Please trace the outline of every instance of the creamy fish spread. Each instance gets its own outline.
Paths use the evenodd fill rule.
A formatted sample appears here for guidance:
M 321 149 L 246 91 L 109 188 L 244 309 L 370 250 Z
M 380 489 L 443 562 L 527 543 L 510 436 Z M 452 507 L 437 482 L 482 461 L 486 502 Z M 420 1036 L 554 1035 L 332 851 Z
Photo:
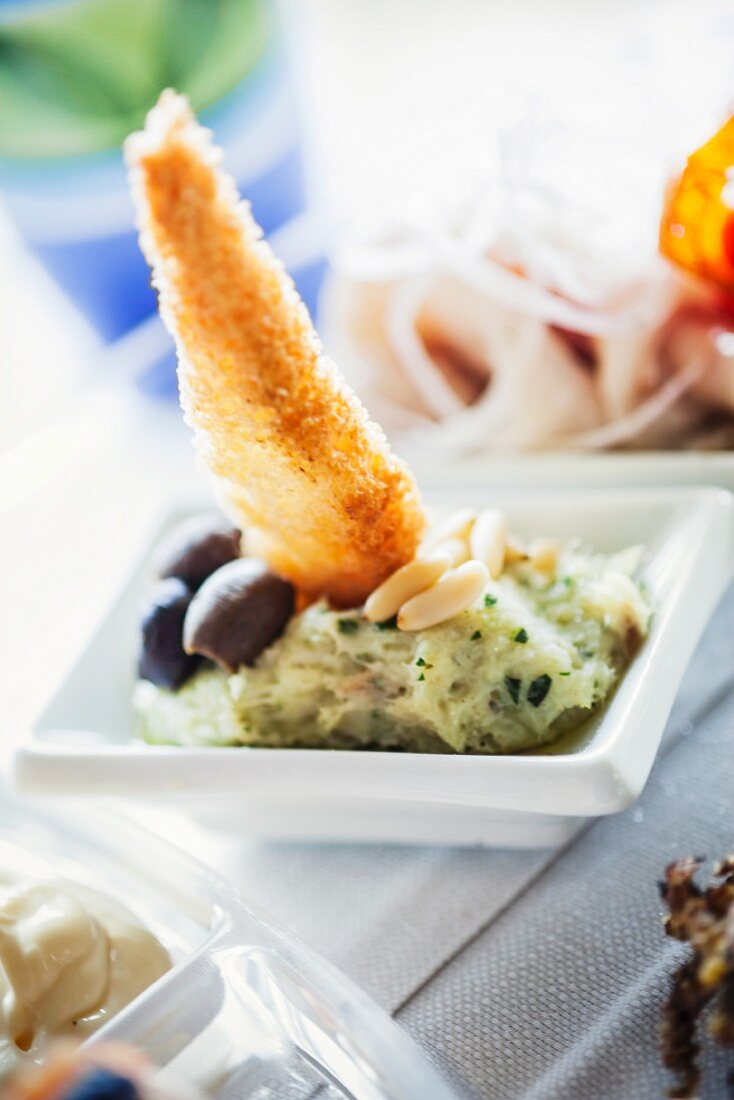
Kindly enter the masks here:
M 422 630 L 400 631 L 393 620 L 377 624 L 367 620 L 362 610 L 336 612 L 321 602 L 292 617 L 281 637 L 266 648 L 251 666 L 240 666 L 234 674 L 204 663 L 177 691 L 139 680 L 134 698 L 142 737 L 151 742 L 185 745 L 233 745 L 387 749 L 428 752 L 505 753 L 540 747 L 578 725 L 604 703 L 647 632 L 651 615 L 649 601 L 632 576 L 641 556 L 637 549 L 609 556 L 587 553 L 575 542 L 560 549 L 551 572 L 537 568 L 527 556 L 506 565 L 498 579 L 490 580 L 471 606 L 443 622 Z

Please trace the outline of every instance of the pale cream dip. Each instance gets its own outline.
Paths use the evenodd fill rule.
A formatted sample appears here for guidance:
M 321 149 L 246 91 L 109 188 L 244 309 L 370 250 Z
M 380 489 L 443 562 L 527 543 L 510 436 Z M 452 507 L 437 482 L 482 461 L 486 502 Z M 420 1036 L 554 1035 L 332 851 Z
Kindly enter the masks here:
M 0 869 L 0 1073 L 25 1054 L 32 1054 L 47 1036 L 74 1036 L 82 1039 L 100 1027 L 169 969 L 172 963 L 165 948 L 132 914 L 115 901 L 87 887 L 64 880 L 29 879 Z

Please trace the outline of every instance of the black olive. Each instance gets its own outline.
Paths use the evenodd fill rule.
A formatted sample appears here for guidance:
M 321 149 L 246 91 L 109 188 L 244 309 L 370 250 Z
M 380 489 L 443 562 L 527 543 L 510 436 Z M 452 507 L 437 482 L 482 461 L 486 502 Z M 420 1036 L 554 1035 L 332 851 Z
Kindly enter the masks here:
M 220 567 L 240 556 L 241 532 L 217 512 L 209 512 L 185 519 L 167 534 L 160 546 L 155 559 L 156 572 L 161 578 L 176 577 L 185 582 L 195 592 L 207 578 Z
M 198 661 L 183 650 L 183 626 L 186 613 L 192 598 L 191 589 L 179 578 L 165 578 L 155 583 L 141 618 L 141 632 L 142 638 L 138 666 L 138 676 L 159 686 L 171 689 L 177 688 L 193 673 Z
M 186 653 L 197 653 L 210 658 L 227 671 L 234 672 L 241 664 L 251 664 L 283 631 L 294 610 L 295 591 L 290 583 L 270 570 L 263 561 L 253 558 L 241 558 L 222 567 L 209 577 L 192 599 L 185 617 L 183 639 Z

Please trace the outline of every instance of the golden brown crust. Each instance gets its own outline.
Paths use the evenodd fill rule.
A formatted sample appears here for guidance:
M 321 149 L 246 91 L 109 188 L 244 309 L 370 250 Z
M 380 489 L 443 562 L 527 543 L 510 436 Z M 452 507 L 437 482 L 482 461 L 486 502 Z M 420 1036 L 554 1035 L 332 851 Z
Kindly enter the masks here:
M 324 594 L 341 606 L 358 605 L 379 583 L 413 556 L 425 523 L 415 482 L 407 467 L 392 454 L 383 435 L 322 353 L 307 312 L 287 275 L 264 242 L 246 204 L 238 201 L 234 183 L 218 166 L 219 154 L 193 117 L 185 99 L 167 91 L 149 116 L 144 131 L 129 138 L 126 150 L 141 231 L 141 245 L 151 266 L 164 321 L 177 340 L 181 401 L 204 465 L 215 474 L 223 506 L 237 524 L 258 528 L 262 551 L 272 565 L 310 595 Z

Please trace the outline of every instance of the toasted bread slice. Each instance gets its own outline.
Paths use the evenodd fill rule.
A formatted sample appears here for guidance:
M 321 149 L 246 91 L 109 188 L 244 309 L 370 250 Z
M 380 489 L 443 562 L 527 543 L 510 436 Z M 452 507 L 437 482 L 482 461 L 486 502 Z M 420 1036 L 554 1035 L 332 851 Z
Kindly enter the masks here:
M 256 530 L 259 551 L 307 596 L 325 595 L 337 606 L 357 606 L 389 575 L 413 556 L 425 524 L 416 484 L 408 468 L 392 454 L 384 435 L 323 353 L 308 314 L 287 274 L 264 240 L 247 204 L 239 200 L 233 180 L 219 166 L 220 152 L 194 118 L 185 98 L 166 90 L 148 117 L 144 130 L 128 138 L 126 152 L 144 252 L 152 268 L 162 317 L 177 341 L 181 402 L 203 464 L 214 474 L 221 503 L 235 523 Z

